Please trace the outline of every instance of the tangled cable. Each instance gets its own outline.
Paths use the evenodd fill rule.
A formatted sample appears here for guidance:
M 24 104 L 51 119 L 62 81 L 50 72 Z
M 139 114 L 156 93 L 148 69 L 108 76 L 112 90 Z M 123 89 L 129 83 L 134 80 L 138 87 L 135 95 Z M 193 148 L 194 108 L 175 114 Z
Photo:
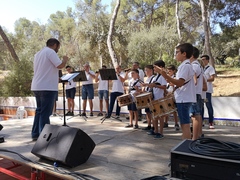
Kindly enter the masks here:
M 37 162 L 35 162 L 19 153 L 18 153 L 14 151 L 3 149 L 0 148 L 0 152 L 5 152 L 15 154 L 17 155 L 24 160 L 28 162 L 29 162 L 40 165 L 46 169 L 51 170 L 49 171 L 53 171 L 54 168 L 54 171 L 60 173 L 60 174 L 69 175 L 74 177 L 78 179 L 79 180 L 99 180 L 99 179 L 94 177 L 90 175 L 85 174 L 77 172 L 71 172 L 67 170 L 63 169 L 65 168 L 56 167 L 54 163 L 53 167 L 52 165 L 48 165 Z
M 190 150 L 195 153 L 207 156 L 222 158 L 229 159 L 240 160 L 240 144 L 238 144 L 231 142 L 227 142 L 221 141 L 211 138 L 201 138 L 190 142 L 189 147 Z

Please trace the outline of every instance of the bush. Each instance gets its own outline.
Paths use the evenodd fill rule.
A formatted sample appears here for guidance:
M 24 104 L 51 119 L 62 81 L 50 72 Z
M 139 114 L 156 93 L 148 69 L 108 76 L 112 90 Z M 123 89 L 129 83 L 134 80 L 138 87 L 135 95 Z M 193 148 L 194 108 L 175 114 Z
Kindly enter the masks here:
M 12 65 L 12 69 L 4 79 L 3 82 L 2 90 L 0 94 L 5 97 L 11 97 L 9 96 L 16 97 L 22 97 L 32 95 L 31 88 L 31 83 L 33 75 L 33 70 L 32 66 L 33 66 L 31 61 L 23 59 L 24 60 L 22 60 L 18 62 L 14 62 Z

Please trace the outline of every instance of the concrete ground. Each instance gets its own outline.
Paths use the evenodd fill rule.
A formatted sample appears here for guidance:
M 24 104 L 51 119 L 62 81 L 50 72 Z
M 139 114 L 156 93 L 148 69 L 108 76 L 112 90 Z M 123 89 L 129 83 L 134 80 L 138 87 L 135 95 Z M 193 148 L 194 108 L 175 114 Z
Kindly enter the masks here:
M 107 119 L 101 124 L 100 116 L 88 117 L 86 122 L 82 117 L 78 116 L 67 120 L 66 122 L 68 126 L 78 128 L 82 130 L 90 136 L 96 144 L 96 146 L 87 162 L 74 168 L 65 168 L 71 172 L 76 172 L 90 175 L 98 179 L 109 180 L 122 180 L 129 179 L 133 180 L 142 179 L 154 176 L 160 176 L 169 174 L 170 170 L 169 164 L 170 160 L 170 150 L 181 142 L 181 131 L 175 131 L 173 122 L 169 122 L 170 127 L 164 129 L 164 139 L 156 140 L 151 136 L 146 134 L 146 131 L 139 129 L 135 130 L 131 128 L 123 128 L 129 121 L 122 117 L 122 122 L 112 119 Z M 31 139 L 31 130 L 33 119 L 33 117 L 25 119 L 12 119 L 0 122 L 4 127 L 0 132 L 0 136 L 4 136 L 5 142 L 0 144 L 0 149 L 13 151 L 19 153 L 32 160 L 39 162 L 39 158 L 32 154 L 31 151 L 35 143 Z M 215 126 L 215 129 L 209 129 L 206 125 L 203 129 L 204 137 L 209 137 L 224 141 L 240 143 L 240 138 L 239 127 L 223 126 Z M 31 163 L 26 162 L 17 155 L 0 151 L 0 156 L 12 158 L 33 166 L 35 166 Z M 59 117 L 51 117 L 51 124 L 56 125 L 63 125 L 63 120 Z M 41 161 L 50 166 L 48 169 L 52 169 L 53 162 L 49 161 Z M 71 179 L 71 176 L 58 176 L 64 179 Z M 140 121 L 139 124 L 140 128 L 147 126 Z M 35 165 L 38 169 L 42 165 Z M 41 167 L 43 171 L 45 167 Z

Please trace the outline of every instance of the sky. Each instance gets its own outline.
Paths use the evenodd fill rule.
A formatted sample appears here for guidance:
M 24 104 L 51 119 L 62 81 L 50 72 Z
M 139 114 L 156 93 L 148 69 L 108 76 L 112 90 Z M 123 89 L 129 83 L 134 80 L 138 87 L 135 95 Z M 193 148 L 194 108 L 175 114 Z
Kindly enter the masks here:
M 8 31 L 13 33 L 14 31 L 14 25 L 15 21 L 19 19 L 24 17 L 29 20 L 32 21 L 36 21 L 41 24 L 46 24 L 48 19 L 50 15 L 55 13 L 58 11 L 66 11 L 67 7 L 71 7 L 74 11 L 75 9 L 75 4 L 76 0 L 0 0 L 0 25 L 3 27 L 1 28 L 5 27 Z M 103 4 L 110 4 L 111 0 L 102 0 Z

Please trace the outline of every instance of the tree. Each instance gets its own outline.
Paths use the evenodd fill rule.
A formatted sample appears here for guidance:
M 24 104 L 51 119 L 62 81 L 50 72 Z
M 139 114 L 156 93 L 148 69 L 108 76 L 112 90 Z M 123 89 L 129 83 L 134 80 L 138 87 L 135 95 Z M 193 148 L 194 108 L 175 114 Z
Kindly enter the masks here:
M 204 49 L 206 52 L 206 54 L 208 54 L 210 58 L 210 63 L 213 67 L 215 66 L 215 62 L 213 57 L 212 55 L 210 41 L 210 22 L 209 18 L 211 17 L 209 17 L 210 11 L 210 6 L 212 2 L 211 0 L 207 1 L 203 0 L 200 0 L 200 3 L 202 15 L 202 20 L 204 31 L 205 38 L 204 43 Z
M 111 18 L 109 30 L 107 42 L 108 47 L 110 56 L 111 56 L 112 62 L 115 68 L 119 63 L 119 61 L 114 50 L 113 44 L 112 43 L 112 39 L 114 27 L 118 12 L 120 5 L 120 0 L 117 0 L 115 8 L 113 12 L 112 18 Z
M 3 30 L 1 26 L 0 27 L 0 34 L 6 45 L 11 54 L 13 59 L 17 62 L 19 61 L 19 59 L 11 43 Z

